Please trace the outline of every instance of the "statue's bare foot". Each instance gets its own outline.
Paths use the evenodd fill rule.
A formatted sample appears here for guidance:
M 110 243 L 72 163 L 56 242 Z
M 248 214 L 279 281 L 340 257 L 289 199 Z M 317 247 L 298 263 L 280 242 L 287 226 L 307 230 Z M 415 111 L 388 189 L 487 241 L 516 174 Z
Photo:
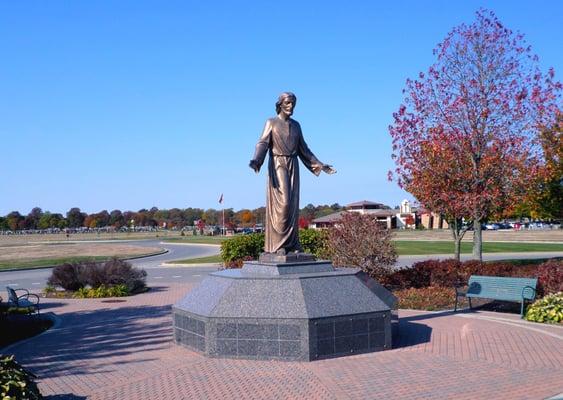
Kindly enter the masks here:
M 278 255 L 286 255 L 286 249 L 282 248 L 283 249 L 279 249 L 276 253 Z

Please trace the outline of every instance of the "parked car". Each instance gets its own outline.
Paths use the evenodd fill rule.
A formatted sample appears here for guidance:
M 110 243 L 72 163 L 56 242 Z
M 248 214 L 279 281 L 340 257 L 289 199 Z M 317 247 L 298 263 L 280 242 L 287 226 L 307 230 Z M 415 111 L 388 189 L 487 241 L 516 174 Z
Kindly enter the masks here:
M 499 225 L 495 223 L 488 223 L 484 225 L 483 229 L 488 230 L 497 230 L 499 229 Z

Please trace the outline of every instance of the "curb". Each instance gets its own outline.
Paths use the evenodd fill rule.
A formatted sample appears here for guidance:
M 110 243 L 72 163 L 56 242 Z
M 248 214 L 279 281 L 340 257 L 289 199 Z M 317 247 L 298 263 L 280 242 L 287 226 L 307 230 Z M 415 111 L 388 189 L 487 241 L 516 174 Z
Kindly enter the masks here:
M 179 243 L 162 241 L 158 244 L 165 245 L 175 245 L 194 246 L 202 246 L 217 247 L 221 247 L 221 245 L 219 244 L 199 243 Z
M 166 262 L 161 264 L 161 266 L 168 267 L 189 267 L 187 268 L 194 267 L 220 267 L 223 265 L 220 263 L 197 263 L 191 264 L 173 263 L 175 262 L 167 263 Z

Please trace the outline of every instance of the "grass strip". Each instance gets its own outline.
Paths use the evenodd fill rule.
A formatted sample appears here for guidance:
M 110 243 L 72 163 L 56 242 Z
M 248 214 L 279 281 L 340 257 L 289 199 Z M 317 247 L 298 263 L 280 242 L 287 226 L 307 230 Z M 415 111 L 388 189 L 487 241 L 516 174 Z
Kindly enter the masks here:
M 394 241 L 399 255 L 416 255 L 439 254 L 453 254 L 454 250 L 454 243 L 447 241 L 404 241 L 398 240 Z M 508 242 L 485 242 L 483 245 L 483 253 L 521 252 L 563 251 L 563 244 L 545 243 Z M 461 253 L 472 253 L 472 243 L 467 243 L 461 242 Z
M 231 237 L 219 236 L 183 236 L 185 237 L 163 238 L 162 240 L 163 242 L 178 243 L 183 243 L 204 244 L 221 244 L 225 240 L 229 239 Z
M 178 260 L 173 261 L 172 263 L 177 264 L 196 264 L 217 263 L 222 263 L 222 261 L 221 257 L 218 253 L 217 255 L 202 257 L 190 259 Z

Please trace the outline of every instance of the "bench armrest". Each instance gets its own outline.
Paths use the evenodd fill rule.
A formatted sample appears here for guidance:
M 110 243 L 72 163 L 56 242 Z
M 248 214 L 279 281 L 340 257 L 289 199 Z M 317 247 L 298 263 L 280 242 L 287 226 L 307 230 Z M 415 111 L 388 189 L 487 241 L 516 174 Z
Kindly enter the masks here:
M 533 300 L 536 296 L 536 290 L 534 287 L 528 286 L 524 286 L 521 293 L 522 300 L 523 299 Z M 527 289 L 532 290 L 533 294 L 533 295 L 531 298 L 525 297 L 525 292 Z
M 27 293 L 29 294 L 25 294 L 18 297 L 18 301 L 20 299 L 24 299 L 30 301 L 31 301 L 30 298 L 35 298 L 35 304 L 39 304 L 40 299 L 38 295 L 33 293 Z
M 40 297 L 37 294 L 31 293 L 27 295 L 26 298 L 29 302 L 30 300 L 31 302 L 30 297 L 35 298 L 34 301 L 35 304 L 38 305 L 40 301 Z

